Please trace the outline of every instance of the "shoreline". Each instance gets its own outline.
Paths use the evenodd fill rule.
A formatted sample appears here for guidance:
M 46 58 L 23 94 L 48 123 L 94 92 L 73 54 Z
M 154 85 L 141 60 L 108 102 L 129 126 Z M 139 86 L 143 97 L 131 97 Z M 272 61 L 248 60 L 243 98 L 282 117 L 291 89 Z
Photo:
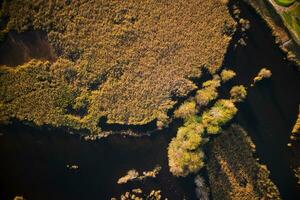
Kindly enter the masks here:
M 266 22 L 267 26 L 271 29 L 272 35 L 276 38 L 276 42 L 283 52 L 287 53 L 287 59 L 290 61 L 294 62 L 297 66 L 300 71 L 300 47 L 295 40 L 290 31 L 284 24 L 280 15 L 269 1 L 268 2 L 264 1 L 254 0 L 242 0 L 246 3 L 253 8 L 256 12 L 256 13 L 260 15 L 262 19 Z

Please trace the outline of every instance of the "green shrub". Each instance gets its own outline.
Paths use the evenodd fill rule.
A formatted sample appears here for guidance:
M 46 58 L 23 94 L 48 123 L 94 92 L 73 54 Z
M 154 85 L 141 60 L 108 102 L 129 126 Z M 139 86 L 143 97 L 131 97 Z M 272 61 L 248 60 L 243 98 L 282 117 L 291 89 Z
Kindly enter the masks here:
M 220 79 L 217 75 L 214 79 L 207 81 L 202 84 L 203 88 L 203 89 L 198 90 L 196 95 L 195 98 L 197 103 L 201 106 L 206 106 L 210 102 L 218 97 L 217 89 L 220 85 Z
M 215 105 L 209 110 L 204 112 L 202 116 L 202 122 L 204 127 L 205 127 L 208 134 L 216 134 L 220 132 L 221 130 L 220 126 L 224 125 L 226 123 L 232 119 L 237 112 L 237 109 L 234 104 L 231 100 L 223 99 L 217 101 Z
M 272 72 L 266 68 L 262 68 L 259 72 L 258 74 L 254 79 L 254 83 L 258 82 L 264 79 L 269 78 L 272 76 Z
M 222 82 L 226 82 L 236 76 L 236 74 L 233 70 L 229 70 L 225 69 L 223 71 L 222 69 L 221 76 Z
M 181 140 L 177 138 L 173 138 L 169 145 L 168 150 L 168 154 L 170 171 L 173 175 L 185 177 L 186 176 L 190 173 L 197 173 L 204 165 L 203 158 L 204 160 L 204 153 L 198 148 L 192 151 L 189 150 L 182 147 L 182 142 Z
M 202 135 L 204 131 L 202 124 L 198 123 L 193 120 L 188 120 L 183 127 L 178 129 L 176 137 L 172 139 L 169 145 L 168 149 L 168 153 L 169 165 L 171 173 L 176 176 L 185 176 L 191 173 L 195 173 L 202 168 L 204 164 L 203 161 L 204 155 L 202 151 L 201 152 L 200 147 L 204 142 L 206 140 L 202 140 Z
M 197 111 L 196 106 L 196 102 L 194 101 L 187 101 L 185 102 L 181 105 L 180 106 L 176 111 L 175 109 L 174 116 L 177 118 L 187 118 L 195 115 Z
M 246 98 L 247 94 L 247 92 L 244 86 L 242 85 L 237 86 L 232 87 L 232 89 L 230 91 L 231 99 L 235 102 L 241 102 Z

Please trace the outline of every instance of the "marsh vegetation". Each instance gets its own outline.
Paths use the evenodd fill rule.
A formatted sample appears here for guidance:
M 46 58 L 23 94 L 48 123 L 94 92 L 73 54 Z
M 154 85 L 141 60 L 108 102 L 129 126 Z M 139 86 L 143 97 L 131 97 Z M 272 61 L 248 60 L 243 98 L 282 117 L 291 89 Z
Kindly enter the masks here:
M 45 31 L 47 43 L 56 56 L 54 60 L 40 57 L 26 59 L 16 66 L 0 66 L 0 103 L 0 117 L 3 122 L 9 122 L 13 119 L 30 122 L 29 137 L 23 125 L 12 137 L 5 132 L 0 139 L 0 154 L 5 162 L 2 170 L 5 187 L 0 189 L 12 195 L 17 190 L 23 191 L 25 197 L 41 197 L 51 189 L 51 194 L 44 199 L 51 199 L 58 194 L 63 198 L 81 199 L 87 198 L 136 199 L 163 199 L 165 194 L 169 199 L 209 199 L 210 195 L 215 199 L 280 199 L 279 189 L 286 198 L 285 182 L 290 188 L 291 182 L 278 181 L 278 174 L 288 178 L 287 162 L 276 139 L 287 142 L 275 132 L 279 124 L 289 124 L 285 121 L 278 122 L 265 114 L 285 106 L 274 96 L 273 77 L 247 89 L 256 73 L 255 83 L 272 76 L 279 68 L 272 65 L 259 57 L 261 52 L 255 53 L 246 48 L 253 45 L 259 50 L 261 44 L 246 34 L 250 29 L 250 20 L 238 17 L 240 13 L 239 9 L 230 10 L 236 18 L 242 37 L 237 39 L 229 48 L 237 49 L 233 56 L 230 51 L 226 55 L 228 59 L 223 61 L 225 48 L 234 33 L 234 23 L 228 13 L 226 5 L 228 1 L 213 1 L 214 7 L 203 8 L 210 2 L 165 2 L 149 1 L 144 5 L 140 2 L 91 2 L 94 7 L 88 1 L 64 2 L 28 1 L 29 6 L 20 1 L 5 1 L 2 9 L 7 19 L 5 26 L 7 40 L 12 30 L 21 35 L 33 30 Z M 148 137 L 134 138 L 116 135 L 96 141 L 83 141 L 62 134 L 53 127 L 65 127 L 88 131 L 83 138 L 97 138 L 89 133 L 103 136 L 123 130 L 142 132 L 154 124 L 159 129 Z M 229 126 L 237 117 L 239 122 L 251 123 L 250 134 L 258 145 L 258 150 L 245 131 L 238 125 Z M 261 124 L 273 124 L 271 137 L 265 141 L 267 131 L 263 132 L 255 128 Z M 207 15 L 208 11 L 215 17 L 209 25 L 196 19 Z M 274 151 L 276 158 L 262 156 L 263 163 L 256 157 L 269 150 Z M 80 163 L 80 170 L 65 170 L 66 163 Z M 33 158 L 31 163 L 24 162 L 20 170 L 16 164 L 14 152 L 20 156 L 18 162 Z M 57 137 L 64 140 L 57 143 L 53 135 L 47 133 L 49 127 L 58 132 Z M 270 56 L 275 66 L 283 65 L 278 56 Z M 17 174 L 21 183 L 16 184 L 9 182 Z M 264 103 L 253 101 L 253 96 L 268 100 Z M 158 163 L 162 165 L 140 174 L 148 166 L 152 167 Z M 262 164 L 269 158 L 274 159 L 274 164 L 267 162 L 268 167 Z M 29 180 L 23 171 L 38 177 Z M 179 7 L 188 10 L 194 17 L 180 11 Z M 238 65 L 234 62 L 237 56 L 240 61 L 249 61 Z M 280 173 L 273 167 L 285 165 Z M 254 112 L 241 119 L 241 113 Z M 40 125 L 37 135 L 31 134 L 36 128 Z M 299 169 L 294 167 L 295 176 L 299 176 Z M 208 26 L 213 30 L 202 30 L 202 26 Z M 208 34 L 214 44 L 207 43 Z M 258 72 L 261 65 L 269 67 Z M 6 145 L 10 139 L 16 145 Z M 13 152 L 9 159 L 5 152 Z M 259 109 L 258 116 L 251 116 Z M 269 52 L 260 50 L 268 57 Z M 31 187 L 32 183 L 36 185 L 33 192 Z M 9 173 L 12 169 L 16 169 L 13 175 Z M 255 30 L 260 30 L 251 22 Z M 42 188 L 40 182 L 48 186 Z M 22 155 L 24 149 L 30 150 Z M 267 44 L 266 49 L 273 51 Z M 247 46 L 241 43 L 242 38 Z M 279 85 L 285 82 L 280 79 Z M 43 138 L 41 131 L 48 140 Z M 221 72 L 221 62 L 224 68 Z M 24 7 L 25 14 L 20 6 Z
M 94 134 L 106 135 L 98 125 L 100 117 L 107 117 L 107 124 L 142 125 L 157 119 L 159 127 L 163 127 L 168 121 L 167 111 L 171 109 L 177 101 L 172 98 L 185 96 L 197 88 L 190 79 L 194 77 L 201 77 L 200 69 L 207 68 L 212 74 L 219 69 L 231 37 L 224 30 L 234 30 L 235 24 L 228 11 L 227 6 L 218 0 L 202 1 L 174 1 L 170 3 L 162 1 L 122 1 L 56 1 L 52 2 L 46 1 L 30 0 L 32 1 L 3 1 L 1 14 L 8 19 L 2 29 L 8 31 L 7 40 L 11 31 L 22 34 L 31 31 L 43 31 L 47 36 L 51 49 L 58 58 L 53 62 L 39 60 L 25 61 L 15 68 L 0 66 L 1 76 L 0 97 L 1 121 L 7 121 L 13 118 L 25 121 L 30 121 L 38 125 L 47 124 L 55 126 L 64 126 L 76 129 L 87 129 Z M 203 18 L 207 20 L 198 20 Z

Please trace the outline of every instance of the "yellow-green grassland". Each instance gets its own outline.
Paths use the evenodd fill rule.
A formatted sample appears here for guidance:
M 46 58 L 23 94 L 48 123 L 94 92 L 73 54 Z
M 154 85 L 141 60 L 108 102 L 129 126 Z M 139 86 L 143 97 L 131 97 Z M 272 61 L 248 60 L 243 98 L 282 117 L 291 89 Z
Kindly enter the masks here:
M 165 121 L 167 111 L 173 107 L 176 102 L 172 97 L 181 97 L 196 89 L 196 85 L 189 79 L 201 76 L 201 69 L 206 68 L 212 75 L 220 68 L 231 37 L 228 33 L 235 28 L 235 23 L 229 13 L 227 6 L 218 0 L 199 1 L 195 0 L 179 1 L 181 0 L 167 1 L 154 0 L 144 1 L 89 1 L 81 0 L 75 1 L 13 0 L 3 2 L 1 13 L 7 20 L 1 31 L 7 34 L 12 31 L 23 33 L 34 30 L 46 33 L 47 37 L 56 59 L 51 61 L 43 60 L 32 60 L 17 66 L 0 66 L 0 121 L 5 122 L 14 118 L 21 120 L 30 121 L 38 125 L 65 126 L 76 129 L 86 129 L 95 134 L 104 134 L 98 124 L 101 117 L 106 117 L 108 123 L 115 123 L 129 125 L 142 125 L 154 120 Z

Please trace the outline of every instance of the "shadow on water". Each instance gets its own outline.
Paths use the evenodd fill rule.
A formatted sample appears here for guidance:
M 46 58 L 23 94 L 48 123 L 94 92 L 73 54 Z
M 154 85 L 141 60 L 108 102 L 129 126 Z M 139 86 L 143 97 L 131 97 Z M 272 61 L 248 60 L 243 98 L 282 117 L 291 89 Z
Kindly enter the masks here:
M 24 33 L 10 32 L 8 33 L 5 40 L 0 44 L 0 65 L 5 65 L 13 67 L 27 62 L 32 59 L 36 59 L 54 61 L 56 57 L 51 48 L 49 43 L 47 39 L 47 35 L 45 33 L 37 31 L 29 31 Z
M 169 142 L 174 135 L 180 123 L 174 121 L 170 126 L 170 128 L 155 132 L 149 137 L 136 138 L 119 136 L 112 136 L 99 141 L 88 142 L 80 139 L 78 135 L 71 135 L 60 129 L 39 129 L 16 122 L 10 125 L 0 127 L 1 132 L 0 141 L 0 199 L 11 199 L 16 195 L 23 195 L 29 200 L 44 199 L 109 199 L 113 197 L 119 197 L 121 193 L 140 186 L 146 193 L 153 189 L 161 189 L 164 196 L 170 199 L 195 199 L 194 185 L 192 177 L 184 179 L 178 179 L 169 174 L 167 159 L 167 147 Z M 251 8 L 241 3 L 242 17 L 249 19 L 251 23 L 251 28 L 247 33 L 247 46 L 238 46 L 234 48 L 235 41 L 231 44 L 224 62 L 224 66 L 236 70 L 238 77 L 222 89 L 222 93 L 228 92 L 230 85 L 239 84 L 250 85 L 254 77 L 263 66 L 272 69 L 273 77 L 269 80 L 263 81 L 248 90 L 248 98 L 244 103 L 240 104 L 236 122 L 242 125 L 249 133 L 257 147 L 257 153 L 262 163 L 267 165 L 271 172 L 271 178 L 279 188 L 284 199 L 300 199 L 300 190 L 292 173 L 291 164 L 300 159 L 299 148 L 292 151 L 286 146 L 291 129 L 296 119 L 300 97 L 299 88 L 300 84 L 299 73 L 294 66 L 285 60 L 285 56 L 275 44 L 269 29 Z M 116 185 L 118 178 L 126 174 L 127 170 L 134 168 L 140 172 L 153 169 L 156 164 L 162 165 L 162 170 L 156 179 L 151 179 L 141 182 L 124 185 Z M 80 166 L 78 170 L 67 170 L 67 164 L 75 164 Z M 239 34 L 235 34 L 234 40 L 238 40 Z
M 251 7 L 239 1 L 239 6 L 241 10 L 241 17 L 250 20 L 251 27 L 246 34 L 247 38 L 246 40 L 247 46 L 238 46 L 235 48 L 233 43 L 230 48 L 225 59 L 224 66 L 234 70 L 237 74 L 236 79 L 229 85 L 238 84 L 242 84 L 249 87 L 247 100 L 240 104 L 236 122 L 243 126 L 247 131 L 256 145 L 258 156 L 262 164 L 266 164 L 271 172 L 271 178 L 279 188 L 281 195 L 284 199 L 300 199 L 300 188 L 293 174 L 292 165 L 296 163 L 300 166 L 300 154 L 294 152 L 300 152 L 300 148 L 292 149 L 287 146 L 293 125 L 295 123 L 298 113 L 298 108 L 300 101 L 300 73 L 294 64 L 286 61 L 286 56 L 277 46 L 269 28 L 265 25 L 264 21 L 259 17 Z M 262 67 L 266 67 L 272 71 L 272 77 L 268 80 L 264 80 L 253 87 L 249 86 L 259 71 Z M 223 93 L 228 93 L 230 87 L 223 88 Z M 235 35 L 234 40 L 238 40 L 240 36 L 239 33 Z
M 185 179 L 178 179 L 172 176 L 168 170 L 167 156 L 167 146 L 172 136 L 176 131 L 176 124 L 171 128 L 160 131 L 149 137 L 135 138 L 131 137 L 125 138 L 121 136 L 112 136 L 99 141 L 88 142 L 80 139 L 78 135 L 71 135 L 61 130 L 37 130 L 36 128 L 24 125 L 20 123 L 14 123 L 13 125 L 2 127 L 0 131 L 4 134 L 0 137 L 0 160 L 4 161 L 0 166 L 1 179 L 0 192 L 1 199 L 12 199 L 14 195 L 18 194 L 32 200 L 39 199 L 94 199 L 110 199 L 110 197 L 118 197 L 123 193 L 131 189 L 140 187 L 147 193 L 154 189 L 161 189 L 164 196 L 166 196 L 170 199 L 183 199 L 184 196 L 188 199 L 195 199 L 194 194 L 194 187 L 192 177 Z M 129 170 L 135 168 L 140 172 L 153 169 L 157 163 L 162 166 L 162 170 L 156 179 L 148 179 L 142 182 L 131 183 L 124 185 L 116 185 L 117 180 Z M 67 169 L 66 164 L 75 164 L 79 166 L 79 169 L 74 171 Z

